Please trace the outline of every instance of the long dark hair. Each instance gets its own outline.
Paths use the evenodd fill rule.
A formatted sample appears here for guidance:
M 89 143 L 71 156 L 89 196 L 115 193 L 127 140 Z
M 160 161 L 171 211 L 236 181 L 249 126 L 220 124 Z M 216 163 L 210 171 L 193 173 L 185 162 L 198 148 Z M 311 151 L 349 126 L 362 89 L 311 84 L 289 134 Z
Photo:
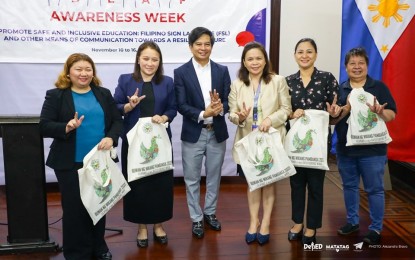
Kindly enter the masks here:
M 261 43 L 257 42 L 254 41 L 247 44 L 245 46 L 242 53 L 241 59 L 241 63 L 240 68 L 238 74 L 238 78 L 245 83 L 245 85 L 249 86 L 250 84 L 249 76 L 249 72 L 245 66 L 244 67 L 244 62 L 246 54 L 249 50 L 254 49 L 258 49 L 263 53 L 266 64 L 265 65 L 262 73 L 261 78 L 267 84 L 271 81 L 272 77 L 275 73 L 272 71 L 272 67 L 271 62 L 270 62 L 266 51 L 264 47 Z
M 158 52 L 160 58 L 159 65 L 158 69 L 157 69 L 153 78 L 153 79 L 157 85 L 158 84 L 162 81 L 164 77 L 163 60 L 161 50 L 157 44 L 155 42 L 151 41 L 146 41 L 140 45 L 137 51 L 136 56 L 133 75 L 133 78 L 138 82 L 142 81 L 141 69 L 139 63 L 139 59 L 142 52 L 144 49 L 148 48 L 152 49 Z
M 300 44 L 304 42 L 309 42 L 313 47 L 316 53 L 317 53 L 317 46 L 314 40 L 310 38 L 302 38 L 304 39 L 300 39 L 295 46 L 295 48 L 294 52 L 295 54 L 299 45 Z

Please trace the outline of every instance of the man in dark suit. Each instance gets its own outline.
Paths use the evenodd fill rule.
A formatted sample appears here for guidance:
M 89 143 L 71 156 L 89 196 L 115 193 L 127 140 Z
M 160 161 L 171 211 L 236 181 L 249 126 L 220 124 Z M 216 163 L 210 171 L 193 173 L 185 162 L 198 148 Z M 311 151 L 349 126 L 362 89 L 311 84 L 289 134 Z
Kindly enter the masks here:
M 210 56 L 215 39 L 211 31 L 202 27 L 197 27 L 189 33 L 189 47 L 193 55 L 191 60 L 173 71 L 178 111 L 183 117 L 183 122 L 181 135 L 182 145 L 182 159 L 184 179 L 186 184 L 187 200 L 190 216 L 192 220 L 192 234 L 201 239 L 204 235 L 204 228 L 203 219 L 212 230 L 221 230 L 221 224 L 216 217 L 216 211 L 221 175 L 222 166 L 226 149 L 226 140 L 229 136 L 224 116 L 228 111 L 228 98 L 231 82 L 228 68 L 210 60 Z M 200 205 L 200 188 L 201 170 L 204 156 L 205 158 L 206 180 L 206 190 L 205 201 L 203 211 Z

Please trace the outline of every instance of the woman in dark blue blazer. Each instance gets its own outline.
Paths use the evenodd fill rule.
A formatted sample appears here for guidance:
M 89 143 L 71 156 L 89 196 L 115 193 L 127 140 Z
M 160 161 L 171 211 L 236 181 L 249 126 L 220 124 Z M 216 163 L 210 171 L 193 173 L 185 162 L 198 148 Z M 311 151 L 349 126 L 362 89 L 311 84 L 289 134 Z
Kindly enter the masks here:
M 153 123 L 163 123 L 167 122 L 171 123 L 177 113 L 175 97 L 172 78 L 163 75 L 163 63 L 161 50 L 157 44 L 153 42 L 145 42 L 139 46 L 136 56 L 134 72 L 129 74 L 124 74 L 119 77 L 118 86 L 116 87 L 114 96 L 119 110 L 124 116 L 124 131 L 122 135 L 122 171 L 127 179 L 127 171 L 128 143 L 126 135 L 141 117 L 152 117 Z M 162 223 L 172 218 L 173 212 L 173 169 L 130 182 L 129 183 L 131 190 L 123 199 L 124 207 L 124 219 L 131 222 L 138 224 L 137 243 L 138 247 L 148 247 L 148 239 L 147 224 L 153 224 L 153 237 L 155 241 L 161 244 L 167 244 L 167 234 L 163 228 Z M 169 126 L 167 131 L 171 140 L 171 131 Z
M 97 76 L 94 63 L 88 55 L 76 53 L 69 56 L 55 84 L 56 88 L 47 91 L 40 118 L 40 130 L 43 136 L 53 138 L 46 164 L 54 170 L 58 181 L 61 194 L 63 213 L 63 254 L 66 259 L 113 259 L 104 238 L 105 228 L 105 216 L 94 226 L 92 221 L 80 198 L 80 190 L 77 170 L 83 167 L 83 157 L 98 143 L 98 149 L 107 150 L 116 145 L 122 130 L 122 118 L 116 107 L 114 100 L 109 90 L 99 86 L 101 82 Z

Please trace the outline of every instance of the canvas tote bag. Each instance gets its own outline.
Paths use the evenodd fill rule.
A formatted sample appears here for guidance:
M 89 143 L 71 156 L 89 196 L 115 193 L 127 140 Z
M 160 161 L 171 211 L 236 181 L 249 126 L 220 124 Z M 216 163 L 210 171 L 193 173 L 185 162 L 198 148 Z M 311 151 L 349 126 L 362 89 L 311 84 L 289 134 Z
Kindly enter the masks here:
M 160 124 L 151 122 L 151 117 L 146 117 L 144 118 L 140 118 L 136 124 L 127 134 L 127 139 L 129 144 L 128 153 L 128 161 L 127 165 L 128 181 L 129 182 L 151 175 L 173 169 L 172 154 L 172 146 L 166 129 L 168 124 Z
M 269 132 L 261 132 L 256 129 L 240 140 L 235 144 L 235 148 L 240 160 L 240 163 L 245 175 L 250 191 L 252 191 L 278 181 L 293 175 L 296 173 L 295 169 L 288 157 L 283 147 L 279 131 L 273 128 L 270 128 Z
M 371 112 L 366 103 L 373 105 L 374 97 L 373 95 L 367 92 L 362 88 L 352 89 L 349 97 L 349 101 L 351 106 L 351 113 L 348 121 L 347 141 L 346 146 L 359 145 L 386 144 L 392 141 L 385 123 L 384 120 L 375 113 Z
M 299 118 L 290 121 L 290 125 L 291 127 L 286 136 L 284 147 L 290 159 L 294 166 L 308 168 L 325 170 L 329 170 L 328 164 L 327 162 L 329 113 L 322 110 L 308 109 L 304 110 L 305 115 Z
M 91 218 L 94 225 L 123 197 L 130 191 L 130 188 L 117 164 L 111 159 L 110 150 L 98 150 L 96 145 L 84 158 L 83 163 L 83 168 L 79 169 L 78 172 L 81 199 Z

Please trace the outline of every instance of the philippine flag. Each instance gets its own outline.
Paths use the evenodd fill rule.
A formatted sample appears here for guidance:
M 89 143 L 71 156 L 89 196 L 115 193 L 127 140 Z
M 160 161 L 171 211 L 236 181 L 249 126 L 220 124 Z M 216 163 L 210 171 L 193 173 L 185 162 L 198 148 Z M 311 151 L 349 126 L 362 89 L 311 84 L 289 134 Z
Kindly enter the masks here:
M 363 47 L 367 50 L 369 57 L 369 75 L 373 78 L 381 80 L 388 86 L 397 104 L 398 110 L 395 120 L 388 123 L 389 132 L 393 140 L 388 146 L 388 159 L 415 163 L 415 39 L 415 0 L 343 0 L 342 19 L 342 34 L 340 83 L 347 79 L 344 63 L 345 54 L 353 47 Z

